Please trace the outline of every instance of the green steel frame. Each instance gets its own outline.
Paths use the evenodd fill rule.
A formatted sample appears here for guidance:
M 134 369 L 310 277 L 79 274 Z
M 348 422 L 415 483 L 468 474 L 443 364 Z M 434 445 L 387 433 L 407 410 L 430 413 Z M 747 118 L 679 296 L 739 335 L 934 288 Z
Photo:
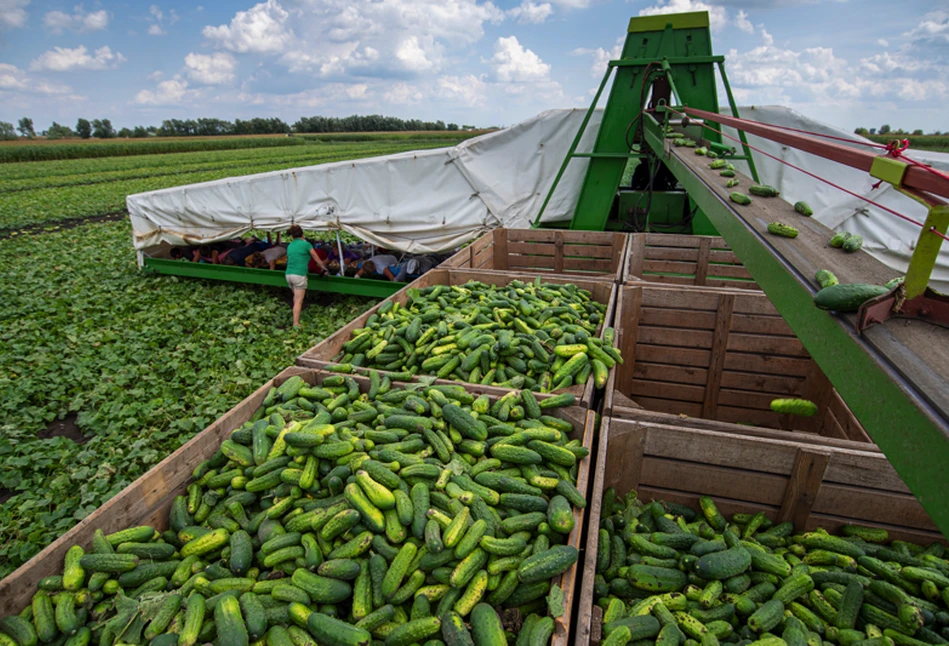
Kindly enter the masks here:
M 646 143 L 658 154 L 715 226 L 780 312 L 870 435 L 887 457 L 943 534 L 949 536 L 949 427 L 946 420 L 924 402 L 912 386 L 860 339 L 846 320 L 813 308 L 813 287 L 793 271 L 773 249 L 767 240 L 745 223 L 730 205 L 721 198 L 685 164 L 672 155 L 664 154 L 664 126 L 647 114 L 645 128 Z
M 611 207 L 629 159 L 642 159 L 646 152 L 632 150 L 629 133 L 642 117 L 656 75 L 667 83 L 674 102 L 717 112 L 719 107 L 715 76 L 716 65 L 723 82 L 732 114 L 737 117 L 738 113 L 723 64 L 725 57 L 712 55 L 708 15 L 705 11 L 679 14 L 631 18 L 620 60 L 610 61 L 601 83 L 533 224 L 539 228 L 545 210 L 572 159 L 585 158 L 590 160 L 570 228 L 582 230 L 605 230 Z M 577 149 L 603 92 L 615 71 L 615 75 L 592 152 L 578 153 Z M 744 153 L 727 158 L 747 160 L 757 181 L 757 173 L 744 133 L 740 133 Z M 708 138 L 719 151 L 723 149 L 719 134 L 711 133 Z
M 146 258 L 144 262 L 145 271 L 168 275 L 243 283 L 277 287 L 287 287 L 284 272 L 261 269 L 150 258 Z M 402 283 L 365 278 L 311 275 L 308 284 L 308 290 L 377 298 L 388 298 L 406 285 Z

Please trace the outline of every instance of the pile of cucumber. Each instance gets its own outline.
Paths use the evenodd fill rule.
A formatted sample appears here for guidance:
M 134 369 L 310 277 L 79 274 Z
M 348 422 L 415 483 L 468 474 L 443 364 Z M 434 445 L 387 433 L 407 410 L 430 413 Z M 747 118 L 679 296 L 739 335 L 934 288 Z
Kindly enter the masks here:
M 709 497 L 700 498 L 700 511 L 677 504 L 639 501 L 633 491 L 622 499 L 610 488 L 604 494 L 596 565 L 595 602 L 603 611 L 602 646 L 654 643 L 658 646 L 717 646 L 723 643 L 760 646 L 920 646 L 949 644 L 949 565 L 943 544 L 935 543 L 926 547 L 889 539 L 885 529 L 843 526 L 841 537 L 820 530 L 794 535 L 791 523 L 772 524 L 763 514 L 735 514 L 729 523 Z
M 567 542 L 575 523 L 574 510 L 586 504 L 575 485 L 579 462 L 589 454 L 578 439 L 568 439 L 574 424 L 553 412 L 574 402 L 572 394 L 537 399 L 530 391 L 513 391 L 497 399 L 467 392 L 463 386 L 415 386 L 398 390 L 377 375 L 367 384 L 345 375 L 331 375 L 312 387 L 295 375 L 270 392 L 260 409 L 193 472 L 193 481 L 171 506 L 168 531 L 160 533 L 145 525 L 106 535 L 97 530 L 91 545 L 69 548 L 62 575 L 46 577 L 23 613 L 0 620 L 0 646 L 111 646 L 120 645 L 187 646 L 212 642 L 221 646 L 347 646 L 431 644 L 503 644 L 518 631 L 518 644 L 547 645 L 563 607 L 563 593 L 554 580 L 577 562 L 578 550 Z M 517 608 L 518 625 L 503 624 L 495 608 Z
M 355 330 L 335 360 L 345 365 L 435 376 L 464 382 L 549 392 L 585 383 L 592 374 L 597 388 L 605 387 L 610 369 L 623 359 L 613 345 L 613 329 L 605 328 L 602 340 L 595 335 L 604 319 L 607 306 L 592 299 L 590 292 L 570 284 L 563 285 L 543 282 L 539 277 L 530 283 L 515 280 L 505 287 L 471 281 L 462 286 L 438 285 L 421 289 L 409 288 L 406 306 L 387 300 L 367 321 L 365 327 Z

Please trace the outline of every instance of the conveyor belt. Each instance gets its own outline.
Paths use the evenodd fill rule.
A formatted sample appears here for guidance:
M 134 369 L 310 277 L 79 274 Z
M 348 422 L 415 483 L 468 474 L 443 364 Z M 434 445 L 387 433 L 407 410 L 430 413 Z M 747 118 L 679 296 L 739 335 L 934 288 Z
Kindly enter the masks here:
M 645 138 L 720 232 L 801 341 L 944 534 L 949 535 L 949 467 L 949 344 L 949 330 L 918 320 L 892 319 L 859 335 L 854 330 L 854 315 L 839 315 L 817 309 L 812 302 L 817 286 L 814 276 L 818 269 L 830 269 L 841 282 L 882 283 L 898 275 L 862 250 L 851 255 L 828 246 L 833 232 L 812 218 L 800 217 L 784 199 L 752 197 L 753 203 L 744 207 L 728 200 L 727 178 L 708 168 L 709 160 L 686 147 L 676 148 L 651 118 L 647 123 Z M 778 220 L 798 228 L 799 237 L 790 240 L 767 233 L 767 225 Z M 746 193 L 753 180 L 739 174 L 739 189 Z

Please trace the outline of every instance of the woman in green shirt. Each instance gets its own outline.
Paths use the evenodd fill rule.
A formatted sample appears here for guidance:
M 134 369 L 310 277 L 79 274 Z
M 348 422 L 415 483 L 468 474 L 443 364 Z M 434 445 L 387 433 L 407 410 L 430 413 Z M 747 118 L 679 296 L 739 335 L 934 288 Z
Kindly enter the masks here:
M 288 232 L 293 239 L 287 248 L 287 260 L 285 272 L 286 280 L 293 293 L 293 327 L 300 327 L 300 317 L 308 283 L 307 272 L 309 261 L 312 258 L 324 273 L 326 268 L 323 262 L 319 257 L 311 244 L 304 239 L 304 233 L 300 225 L 292 225 Z

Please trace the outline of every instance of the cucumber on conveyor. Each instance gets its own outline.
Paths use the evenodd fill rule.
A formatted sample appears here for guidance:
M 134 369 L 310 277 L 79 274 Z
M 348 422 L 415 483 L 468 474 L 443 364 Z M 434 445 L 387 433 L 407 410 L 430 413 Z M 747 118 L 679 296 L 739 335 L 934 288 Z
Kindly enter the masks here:
M 506 645 L 509 626 L 501 621 L 507 610 L 529 618 L 526 644 L 546 646 L 556 626 L 547 609 L 564 606 L 559 576 L 578 565 L 579 549 L 570 540 L 577 510 L 587 504 L 576 483 L 590 450 L 568 435 L 576 426 L 556 409 L 576 403 L 573 394 L 537 395 L 528 390 L 510 390 L 500 396 L 469 392 L 462 384 L 382 388 L 378 372 L 361 383 L 343 371 L 324 374 L 319 383 L 310 387 L 298 375 L 283 382 L 250 419 L 225 438 L 216 452 L 196 467 L 186 495 L 174 499 L 168 512 L 178 529 L 160 533 L 147 524 L 95 536 L 87 550 L 76 544 L 67 551 L 60 572 L 41 580 L 23 614 L 0 618 L 0 646 L 120 646 L 193 646 L 212 642 L 220 646 L 410 645 L 442 640 L 447 644 Z M 582 334 L 574 334 L 550 347 L 550 358 L 597 364 L 597 380 L 615 358 Z M 272 441 L 259 463 L 252 454 L 262 432 Z M 537 311 L 542 318 L 578 312 L 564 305 L 565 311 Z M 510 349 L 518 339 L 514 334 L 496 338 Z
M 593 603 L 602 609 L 602 644 L 639 644 L 704 646 L 727 643 L 763 646 L 916 646 L 945 644 L 949 635 L 949 564 L 944 544 L 918 545 L 890 538 L 885 528 L 842 525 L 842 537 L 820 530 L 794 534 L 791 522 L 772 524 L 765 513 L 737 513 L 726 520 L 711 497 L 700 496 L 700 509 L 640 498 L 634 490 L 622 496 L 610 487 L 604 491 L 597 539 Z M 806 414 L 817 407 L 805 400 L 777 400 L 771 404 L 779 413 Z

